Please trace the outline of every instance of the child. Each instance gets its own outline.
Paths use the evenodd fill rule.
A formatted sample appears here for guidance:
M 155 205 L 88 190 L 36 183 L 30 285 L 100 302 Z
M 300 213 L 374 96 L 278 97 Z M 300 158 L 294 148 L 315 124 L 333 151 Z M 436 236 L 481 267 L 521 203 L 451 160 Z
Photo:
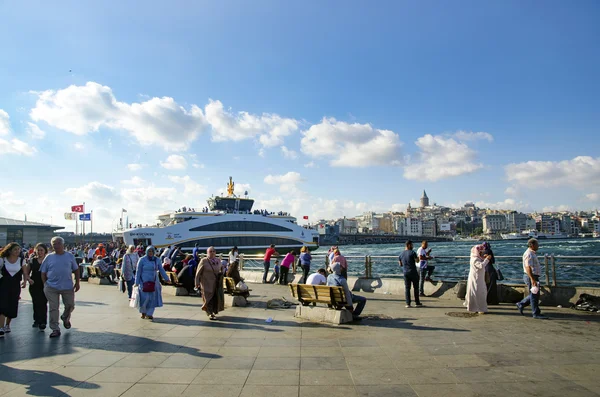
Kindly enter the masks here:
M 274 269 L 274 273 L 271 277 L 269 281 L 271 283 L 277 283 L 279 279 L 279 270 L 280 272 L 279 260 L 277 259 L 275 260 Z

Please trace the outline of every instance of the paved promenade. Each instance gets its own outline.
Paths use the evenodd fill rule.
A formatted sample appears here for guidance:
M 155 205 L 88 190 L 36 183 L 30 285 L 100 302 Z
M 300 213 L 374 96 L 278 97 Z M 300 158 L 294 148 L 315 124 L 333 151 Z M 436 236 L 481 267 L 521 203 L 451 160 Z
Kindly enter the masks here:
M 251 307 L 227 309 L 216 323 L 208 320 L 201 311 L 199 298 L 165 296 L 165 307 L 157 309 L 155 322 L 140 319 L 136 310 L 128 308 L 128 300 L 113 287 L 82 284 L 72 321 L 74 327 L 55 340 L 48 339 L 49 331 L 43 333 L 31 328 L 31 305 L 28 292 L 24 291 L 19 318 L 13 322 L 13 332 L 0 342 L 0 396 L 7 396 L 187 396 L 300 397 L 405 396 L 595 396 L 600 395 L 600 315 L 583 315 L 569 309 L 544 308 L 553 319 L 545 321 L 522 317 L 510 304 L 492 308 L 491 314 L 475 318 L 452 316 L 466 313 L 460 302 L 425 297 L 423 308 L 406 309 L 400 296 L 362 294 L 369 299 L 364 314 L 367 318 L 360 323 L 335 327 L 302 322 L 293 318 L 294 309 L 266 309 L 267 299 L 284 296 L 289 299 L 289 289 L 280 286 L 252 284 Z M 264 321 L 269 317 L 275 319 L 271 324 Z

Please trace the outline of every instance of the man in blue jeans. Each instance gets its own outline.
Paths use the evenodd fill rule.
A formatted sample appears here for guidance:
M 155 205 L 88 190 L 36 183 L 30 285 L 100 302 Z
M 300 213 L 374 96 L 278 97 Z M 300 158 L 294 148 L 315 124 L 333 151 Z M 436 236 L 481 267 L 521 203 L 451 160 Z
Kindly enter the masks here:
M 529 293 L 521 302 L 517 303 L 517 307 L 522 316 L 523 314 L 524 316 L 523 309 L 530 304 L 532 308 L 532 317 L 536 319 L 547 319 L 547 317 L 542 315 L 539 306 L 539 288 L 540 286 L 539 279 L 541 272 L 541 267 L 536 253 L 539 248 L 539 244 L 537 240 L 532 238 L 533 239 L 528 240 L 528 247 L 523 256 L 523 261 L 524 279 Z M 533 286 L 538 286 L 538 292 L 535 294 L 530 291 Z
M 419 273 L 417 269 L 416 261 L 418 260 L 418 256 L 413 250 L 413 244 L 411 240 L 406 241 L 406 249 L 399 257 L 399 265 L 403 268 L 404 276 L 405 292 L 406 308 L 410 308 L 411 304 L 410 289 L 412 284 L 414 293 L 415 303 L 416 306 L 421 306 L 419 295 Z
M 327 277 L 327 286 L 339 286 L 343 287 L 346 296 L 346 300 L 348 303 L 347 309 L 351 312 L 355 321 L 361 320 L 360 314 L 361 314 L 366 304 L 366 298 L 364 297 L 352 294 L 347 283 L 347 280 L 341 276 L 341 267 L 339 262 L 335 262 L 329 267 L 333 273 Z M 356 308 L 353 308 L 353 303 L 356 303 Z
M 267 282 L 267 276 L 269 271 L 270 265 L 270 261 L 272 256 L 279 256 L 279 254 L 275 249 L 275 245 L 271 244 L 269 248 L 266 250 L 264 258 L 264 271 L 263 278 L 262 282 L 263 284 Z

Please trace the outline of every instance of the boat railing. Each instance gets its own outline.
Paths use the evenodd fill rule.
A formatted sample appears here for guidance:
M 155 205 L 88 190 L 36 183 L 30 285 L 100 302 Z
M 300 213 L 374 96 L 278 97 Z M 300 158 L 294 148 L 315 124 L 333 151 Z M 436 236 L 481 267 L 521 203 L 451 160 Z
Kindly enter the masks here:
M 600 256 L 571 256 L 547 254 L 538 254 L 542 270 L 541 283 L 548 286 L 600 286 Z M 398 255 L 344 255 L 348 263 L 348 274 L 364 278 L 396 278 L 403 277 L 403 271 L 398 262 Z M 467 279 L 470 265 L 470 256 L 436 256 L 428 262 L 435 267 L 434 277 L 441 280 L 450 281 L 459 281 Z M 523 277 L 522 256 L 495 256 L 495 266 L 501 270 L 504 277 L 503 284 L 524 284 Z M 263 255 L 255 255 L 241 254 L 241 269 L 252 270 L 263 270 Z M 312 254 L 312 271 L 321 267 L 326 268 L 329 262 L 327 254 Z M 297 259 L 293 266 L 292 272 L 299 266 Z M 376 272 L 372 271 L 375 266 Z M 284 257 L 280 256 L 280 260 Z

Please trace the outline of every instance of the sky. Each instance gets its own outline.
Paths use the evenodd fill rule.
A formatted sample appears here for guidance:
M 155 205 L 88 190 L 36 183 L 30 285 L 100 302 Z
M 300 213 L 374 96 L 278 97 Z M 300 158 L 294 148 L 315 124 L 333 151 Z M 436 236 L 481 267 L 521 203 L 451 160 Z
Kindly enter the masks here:
M 596 1 L 379 1 L 375 3 L 352 1 L 162 1 L 25 1 L 0 3 L 0 216 L 56 224 L 74 231 L 74 222 L 63 219 L 71 206 L 85 203 L 87 211 L 93 210 L 94 231 L 112 231 L 125 208 L 130 223 L 153 223 L 159 213 L 184 207 L 203 208 L 209 196 L 224 193 L 230 175 L 235 181 L 237 194 L 249 193 L 257 208 L 289 212 L 310 222 L 360 214 L 366 211 L 403 211 L 409 203 L 416 204 L 425 188 L 432 204 L 458 207 L 469 201 L 483 207 L 524 211 L 588 210 L 600 207 L 600 49 L 600 4 Z

